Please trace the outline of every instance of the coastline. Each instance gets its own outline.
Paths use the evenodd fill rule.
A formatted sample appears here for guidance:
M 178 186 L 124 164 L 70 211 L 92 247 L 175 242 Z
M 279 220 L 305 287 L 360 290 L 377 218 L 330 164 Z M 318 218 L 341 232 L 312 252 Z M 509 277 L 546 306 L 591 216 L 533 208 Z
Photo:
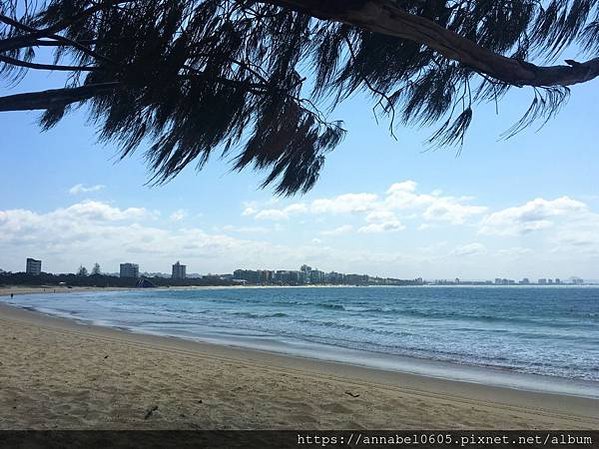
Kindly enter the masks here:
M 0 404 L 0 428 L 92 428 L 96 429 L 129 428 L 234 428 L 239 429 L 294 428 L 332 429 L 337 428 L 445 428 L 450 429 L 473 428 L 571 428 L 599 429 L 599 399 L 527 391 L 437 378 L 267 352 L 130 332 L 80 323 L 0 304 L 2 371 L 0 382 L 4 387 Z M 154 402 L 158 407 L 153 420 L 143 418 Z
M 0 286 L 0 296 L 21 295 L 39 294 L 68 293 L 106 291 L 125 291 L 132 290 L 131 288 L 111 287 L 72 287 L 48 285 L 46 286 L 21 286 L 9 285 L 7 286 Z
M 599 382 L 582 378 L 554 375 L 515 369 L 506 366 L 464 363 L 457 361 L 361 349 L 309 340 L 291 340 L 240 334 L 236 332 L 227 333 L 225 328 L 216 330 L 206 329 L 202 332 L 191 332 L 174 327 L 161 329 L 139 326 L 135 322 L 109 317 L 93 318 L 89 315 L 83 316 L 60 309 L 41 307 L 37 304 L 17 304 L 12 301 L 4 304 L 48 317 L 68 320 L 86 326 L 114 329 L 132 334 L 139 334 L 186 341 L 220 347 L 229 347 L 244 351 L 268 353 L 302 359 L 327 362 L 376 370 L 479 385 L 558 395 L 573 396 L 599 400 Z M 12 287 L 0 286 L 0 299 L 11 293 L 41 296 L 48 299 L 52 298 L 52 288 L 34 287 Z M 269 287 L 249 286 L 226 287 L 222 286 L 178 286 L 154 288 L 149 291 L 175 291 L 268 289 Z M 143 290 L 128 288 L 77 287 L 68 288 L 63 287 L 53 292 L 63 294 L 81 294 L 96 292 L 109 294 L 113 292 L 139 292 Z M 271 288 L 313 288 L 309 286 L 296 287 L 270 287 Z

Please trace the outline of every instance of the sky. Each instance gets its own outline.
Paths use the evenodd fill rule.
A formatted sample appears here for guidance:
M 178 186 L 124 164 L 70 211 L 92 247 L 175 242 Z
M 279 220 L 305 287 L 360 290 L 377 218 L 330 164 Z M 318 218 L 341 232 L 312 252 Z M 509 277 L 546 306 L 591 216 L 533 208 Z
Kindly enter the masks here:
M 191 166 L 171 182 L 157 188 L 146 184 L 150 176 L 144 164 L 143 150 L 119 162 L 114 145 L 99 145 L 83 110 L 75 111 L 49 132 L 40 132 L 36 112 L 0 113 L 0 270 L 24 271 L 27 256 L 42 259 L 44 272 L 74 272 L 81 264 L 89 268 L 97 261 L 105 272 L 116 272 L 120 262 L 139 263 L 141 271 L 168 273 L 175 260 L 187 265 L 188 273 L 227 273 L 237 269 L 298 269 L 303 262 L 323 270 L 407 278 L 448 279 L 540 278 L 547 277 L 599 279 L 599 164 L 597 112 L 599 81 L 573 87 L 571 99 L 558 115 L 539 131 L 535 125 L 507 141 L 499 138 L 526 110 L 533 94 L 529 89 L 515 89 L 497 105 L 491 104 L 476 107 L 472 125 L 459 155 L 455 148 L 432 150 L 424 143 L 434 130 L 398 127 L 396 140 L 390 136 L 386 120 L 374 121 L 371 100 L 358 96 L 344 103 L 329 116 L 344 121 L 349 135 L 328 158 L 318 184 L 307 194 L 284 199 L 258 187 L 265 174 L 248 171 L 233 174 L 225 161 L 213 160 L 198 174 Z M 17 88 L 0 87 L 0 95 L 59 87 L 61 81 L 48 74 L 29 75 Z

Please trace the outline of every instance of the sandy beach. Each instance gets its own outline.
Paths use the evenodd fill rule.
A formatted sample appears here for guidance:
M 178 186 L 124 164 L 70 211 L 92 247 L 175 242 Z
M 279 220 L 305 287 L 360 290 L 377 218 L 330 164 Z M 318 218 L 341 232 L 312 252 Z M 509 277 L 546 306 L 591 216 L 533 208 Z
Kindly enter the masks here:
M 112 287 L 71 287 L 51 285 L 45 286 L 0 286 L 0 296 L 20 295 L 31 294 L 70 293 L 100 291 L 108 291 L 131 290 L 126 288 Z
M 138 334 L 86 325 L 0 304 L 0 429 L 361 429 L 415 429 L 430 428 L 461 429 L 599 429 L 599 401 L 585 398 L 528 392 L 372 369 L 163 337 Z

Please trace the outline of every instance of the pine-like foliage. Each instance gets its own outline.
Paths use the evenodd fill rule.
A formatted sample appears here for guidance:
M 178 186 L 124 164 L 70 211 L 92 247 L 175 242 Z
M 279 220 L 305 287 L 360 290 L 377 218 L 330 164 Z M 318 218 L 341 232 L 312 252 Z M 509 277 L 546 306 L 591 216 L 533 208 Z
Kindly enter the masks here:
M 344 134 L 341 122 L 329 122 L 318 109 L 327 109 L 359 91 L 372 93 L 377 111 L 389 115 L 392 123 L 422 126 L 440 125 L 430 141 L 445 146 L 461 141 L 473 117 L 473 105 L 480 101 L 496 101 L 510 86 L 444 57 L 424 45 L 332 21 L 320 20 L 273 2 L 246 0 L 98 0 L 2 1 L 0 8 L 0 76 L 17 82 L 26 70 L 41 68 L 16 62 L 34 63 L 42 48 L 53 47 L 55 69 L 70 73 L 67 87 L 100 86 L 97 94 L 85 98 L 91 121 L 98 126 L 100 141 L 118 141 L 123 157 L 143 146 L 156 183 L 168 181 L 192 162 L 201 168 L 213 153 L 230 158 L 235 169 L 250 167 L 268 170 L 263 185 L 274 185 L 276 193 L 289 194 L 310 189 L 316 181 L 326 153 L 338 145 Z M 397 0 L 393 3 L 411 14 L 424 17 L 496 53 L 519 59 L 553 60 L 574 41 L 590 54 L 599 51 L 599 0 L 453 0 Z M 552 116 L 568 95 L 567 87 L 536 88 L 531 109 L 512 131 L 517 131 L 538 117 Z M 55 101 L 40 119 L 44 128 L 54 126 L 75 103 Z M 367 0 L 353 0 L 346 3 L 350 8 Z

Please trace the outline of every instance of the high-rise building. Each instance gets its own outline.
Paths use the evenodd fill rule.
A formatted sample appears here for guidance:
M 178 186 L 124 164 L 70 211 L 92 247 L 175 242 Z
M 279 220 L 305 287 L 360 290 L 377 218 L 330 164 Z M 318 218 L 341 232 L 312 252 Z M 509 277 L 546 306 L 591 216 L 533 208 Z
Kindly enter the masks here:
M 171 278 L 174 279 L 185 279 L 186 277 L 186 265 L 182 265 L 178 260 L 176 263 L 172 265 L 172 274 Z
M 41 272 L 42 261 L 31 258 L 27 258 L 26 261 L 26 274 L 31 275 L 40 276 Z
M 139 276 L 139 265 L 131 263 L 122 263 L 124 264 L 120 264 L 120 277 L 123 278 L 138 278 Z

